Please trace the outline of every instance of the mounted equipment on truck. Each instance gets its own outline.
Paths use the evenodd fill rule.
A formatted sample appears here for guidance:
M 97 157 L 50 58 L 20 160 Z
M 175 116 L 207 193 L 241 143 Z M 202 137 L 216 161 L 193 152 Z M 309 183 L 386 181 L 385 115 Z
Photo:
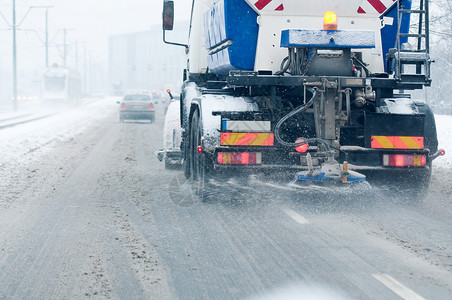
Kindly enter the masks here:
M 431 84 L 430 72 L 428 0 L 379 0 L 325 0 L 321 2 L 314 0 L 195 0 L 192 6 L 189 40 L 188 45 L 166 41 L 165 30 L 172 30 L 174 7 L 173 1 L 164 1 L 163 22 L 164 42 L 186 46 L 187 62 L 182 89 L 180 117 L 183 132 L 182 145 L 186 176 L 194 180 L 201 197 L 209 180 L 221 172 L 244 173 L 248 171 L 270 173 L 277 171 L 288 172 L 295 181 L 336 182 L 359 182 L 383 177 L 390 178 L 393 183 L 410 185 L 410 190 L 420 194 L 428 188 L 431 174 L 432 160 L 439 155 L 434 116 L 428 105 L 424 102 L 412 100 L 405 91 L 420 89 Z

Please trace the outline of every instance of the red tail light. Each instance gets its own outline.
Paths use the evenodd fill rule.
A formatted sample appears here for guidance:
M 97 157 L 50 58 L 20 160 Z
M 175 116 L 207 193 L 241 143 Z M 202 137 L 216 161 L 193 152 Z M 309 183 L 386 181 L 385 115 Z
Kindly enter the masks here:
M 126 107 L 125 103 L 122 103 L 121 105 L 123 110 L 127 109 L 126 108 Z
M 300 153 L 304 153 L 308 150 L 308 146 L 309 147 L 307 143 L 296 147 L 295 150 Z M 301 138 L 296 140 L 296 143 L 299 143 L 304 141 L 305 140 Z
M 217 158 L 218 163 L 221 164 L 231 164 L 252 165 L 261 164 L 262 162 L 262 154 L 258 152 L 236 152 L 238 153 L 232 152 L 219 152 Z
M 426 166 L 426 156 L 424 155 L 409 155 L 395 154 L 393 155 L 383 155 L 383 166 L 400 167 L 422 167 Z
M 149 105 L 149 109 L 153 109 L 154 107 L 153 103 L 151 102 Z

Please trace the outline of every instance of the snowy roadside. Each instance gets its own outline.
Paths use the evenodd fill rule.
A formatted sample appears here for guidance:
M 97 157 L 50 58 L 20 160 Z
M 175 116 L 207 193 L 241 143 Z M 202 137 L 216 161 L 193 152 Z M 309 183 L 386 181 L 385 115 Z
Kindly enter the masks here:
M 450 209 L 452 206 L 452 181 L 451 173 L 452 165 L 452 116 L 444 115 L 435 115 L 436 125 L 438 134 L 439 146 L 440 149 L 444 149 L 446 154 L 444 156 L 440 157 L 433 161 L 433 166 L 432 177 L 429 191 L 427 196 L 423 203 L 423 207 L 435 214 L 439 218 L 452 218 L 452 210 Z
M 38 150 L 45 151 L 51 148 L 44 147 L 56 142 L 64 142 L 81 133 L 95 122 L 104 119 L 106 115 L 113 113 L 117 109 L 116 98 L 106 98 L 101 100 L 77 107 L 71 108 L 47 118 L 34 122 L 10 128 L 0 131 L 0 161 L 0 171 L 5 171 L 13 169 L 24 164 L 30 159 L 35 160 L 39 159 L 39 154 L 32 157 L 25 155 Z
M 445 149 L 446 155 L 436 159 L 433 163 L 434 169 L 438 168 L 449 169 L 452 167 L 452 138 L 451 140 L 452 134 L 452 116 L 444 115 L 435 115 L 436 124 L 438 135 L 439 144 L 439 148 Z

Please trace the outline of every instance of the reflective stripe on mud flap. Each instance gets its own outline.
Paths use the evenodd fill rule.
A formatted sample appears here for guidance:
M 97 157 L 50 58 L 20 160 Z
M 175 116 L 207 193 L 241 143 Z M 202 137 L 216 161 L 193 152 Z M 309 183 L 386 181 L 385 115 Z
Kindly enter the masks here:
M 396 136 L 371 136 L 371 148 L 378 149 L 424 149 L 424 137 L 418 137 Z
M 273 133 L 256 133 L 250 132 L 246 133 L 228 132 L 221 132 L 221 145 L 224 146 L 274 146 L 274 138 Z
M 243 121 L 227 120 L 223 120 L 222 123 L 222 130 L 224 131 L 239 132 L 271 132 L 271 122 L 269 121 Z

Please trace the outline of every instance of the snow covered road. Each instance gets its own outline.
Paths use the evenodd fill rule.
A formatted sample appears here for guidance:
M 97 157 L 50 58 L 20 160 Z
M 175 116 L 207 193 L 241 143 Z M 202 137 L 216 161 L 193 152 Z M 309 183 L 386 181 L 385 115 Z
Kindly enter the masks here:
M 423 203 L 411 203 L 401 199 L 381 197 L 377 188 L 369 194 L 339 199 L 282 188 L 275 188 L 275 184 L 250 180 L 247 189 L 236 184 L 232 190 L 219 183 L 217 201 L 202 203 L 193 198 L 183 203 L 174 198 L 177 187 L 181 193 L 190 194 L 181 170 L 166 171 L 153 153 L 162 145 L 162 114 L 157 114 L 157 123 L 137 122 L 119 123 L 115 99 L 107 98 L 30 123 L 0 130 L 0 298 L 35 298 L 44 299 L 79 298 L 87 296 L 103 298 L 198 299 L 288 298 L 301 295 L 303 299 L 449 299 L 452 292 L 452 181 L 450 177 L 452 164 L 450 133 L 452 129 L 452 116 L 437 116 L 440 146 L 446 150 L 446 156 L 435 160 L 431 189 Z

